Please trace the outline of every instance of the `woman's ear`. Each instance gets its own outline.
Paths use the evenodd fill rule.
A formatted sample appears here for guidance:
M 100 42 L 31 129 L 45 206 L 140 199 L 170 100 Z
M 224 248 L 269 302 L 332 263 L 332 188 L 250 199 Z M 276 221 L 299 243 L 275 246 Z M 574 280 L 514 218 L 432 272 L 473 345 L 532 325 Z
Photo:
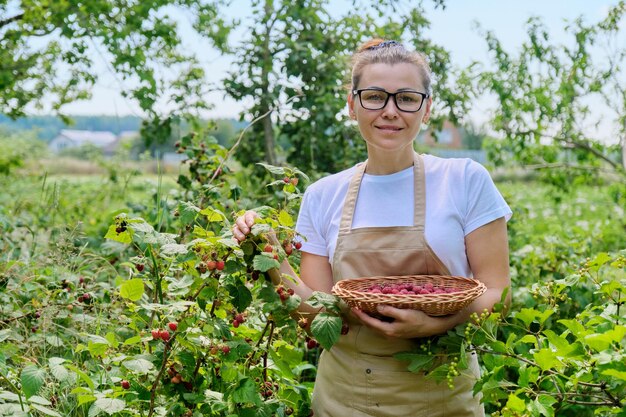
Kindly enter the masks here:
M 347 96 L 347 100 L 349 115 L 350 118 L 354 120 L 356 119 L 356 115 L 354 109 L 355 99 L 354 101 L 354 96 L 351 91 L 349 91 Z
M 433 100 L 432 97 L 429 97 L 426 103 L 425 102 L 426 107 L 424 115 L 422 121 L 424 123 L 428 123 L 429 119 L 430 119 L 432 104 Z

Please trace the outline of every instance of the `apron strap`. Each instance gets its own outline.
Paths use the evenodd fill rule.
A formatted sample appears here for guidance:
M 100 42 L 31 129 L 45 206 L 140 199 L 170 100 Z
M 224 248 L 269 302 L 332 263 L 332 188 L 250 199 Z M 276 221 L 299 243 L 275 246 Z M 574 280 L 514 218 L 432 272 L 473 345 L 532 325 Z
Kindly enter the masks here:
M 367 165 L 367 161 L 357 165 L 354 173 L 349 185 L 345 202 L 343 206 L 341 220 L 339 230 L 339 234 L 346 233 L 350 231 L 352 225 L 354 212 L 355 212 L 356 202 L 362 178 L 364 174 Z
M 425 172 L 423 158 L 416 151 L 414 154 L 414 225 L 419 231 L 424 232 L 425 228 L 425 208 L 426 203 L 425 182 Z
M 414 152 L 414 214 L 413 225 L 420 231 L 424 231 L 425 227 L 425 173 L 423 160 L 421 156 Z M 344 205 L 343 206 L 339 230 L 339 234 L 348 233 L 351 229 L 359 190 L 361 183 L 367 164 L 367 160 L 356 166 L 355 171 L 349 185 Z

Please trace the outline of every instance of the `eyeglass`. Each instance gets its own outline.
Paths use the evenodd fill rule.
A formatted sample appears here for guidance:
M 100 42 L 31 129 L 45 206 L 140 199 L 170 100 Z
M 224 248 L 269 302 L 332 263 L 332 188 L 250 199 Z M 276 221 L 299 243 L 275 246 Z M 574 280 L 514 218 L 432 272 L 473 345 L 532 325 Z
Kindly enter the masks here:
M 358 95 L 361 103 L 362 107 L 368 110 L 379 110 L 384 108 L 387 104 L 390 97 L 393 97 L 395 105 L 400 111 L 407 112 L 418 112 L 429 95 L 425 93 L 410 90 L 393 93 L 388 92 L 382 89 L 370 88 L 365 89 L 352 90 L 352 95 Z

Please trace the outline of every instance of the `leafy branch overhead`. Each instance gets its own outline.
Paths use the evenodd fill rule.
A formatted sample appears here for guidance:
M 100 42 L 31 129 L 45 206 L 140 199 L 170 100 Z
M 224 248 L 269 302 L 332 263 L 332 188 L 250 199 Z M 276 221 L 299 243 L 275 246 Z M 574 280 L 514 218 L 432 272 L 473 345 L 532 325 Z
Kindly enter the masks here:
M 197 0 L 136 2 L 131 0 L 123 0 L 116 2 L 91 0 L 82 2 L 36 1 L 10 3 L 11 7 L 0 5 L 0 82 L 0 107 L 3 113 L 14 118 L 24 116 L 28 105 L 42 107 L 45 99 L 52 98 L 52 111 L 62 114 L 64 104 L 89 98 L 93 87 L 102 75 L 94 72 L 94 68 L 103 68 L 115 81 L 124 96 L 136 102 L 146 114 L 157 114 L 157 104 L 165 104 L 182 114 L 210 106 L 203 99 L 206 93 L 204 70 L 197 58 L 188 52 L 181 40 L 181 20 L 189 20 L 199 35 L 216 45 L 221 45 L 230 30 L 219 17 L 216 3 Z

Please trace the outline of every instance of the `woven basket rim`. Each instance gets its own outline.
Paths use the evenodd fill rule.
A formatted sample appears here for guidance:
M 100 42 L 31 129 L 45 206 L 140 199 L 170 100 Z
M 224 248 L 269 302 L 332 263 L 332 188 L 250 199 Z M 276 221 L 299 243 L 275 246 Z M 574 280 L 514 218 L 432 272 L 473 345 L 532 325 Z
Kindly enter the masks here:
M 398 275 L 396 276 L 383 276 L 348 278 L 339 281 L 332 287 L 332 293 L 341 298 L 350 305 L 372 310 L 375 305 L 382 304 L 422 310 L 433 315 L 443 315 L 455 312 L 467 305 L 486 291 L 486 286 L 480 281 L 472 278 L 455 275 Z M 439 281 L 435 284 L 443 282 L 452 282 L 459 283 L 469 286 L 458 291 L 447 293 L 415 294 L 390 294 L 374 293 L 349 287 L 363 283 L 382 283 L 394 281 L 410 282 Z

